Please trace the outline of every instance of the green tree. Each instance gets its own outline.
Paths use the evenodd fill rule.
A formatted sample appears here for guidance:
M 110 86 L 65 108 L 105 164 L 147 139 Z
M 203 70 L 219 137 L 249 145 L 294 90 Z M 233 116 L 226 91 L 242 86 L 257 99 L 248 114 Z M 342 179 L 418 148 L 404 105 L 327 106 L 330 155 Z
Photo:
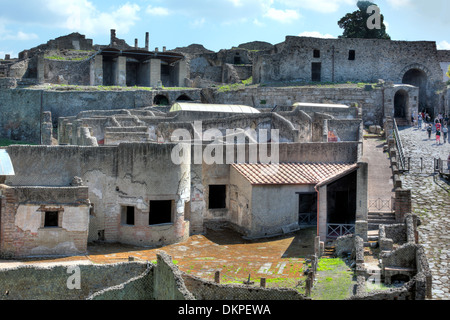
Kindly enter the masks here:
M 381 13 L 380 18 L 380 28 L 369 29 L 366 22 L 370 19 L 373 19 L 373 13 L 369 11 L 371 13 L 367 13 L 369 7 L 373 5 L 378 6 L 370 1 L 358 1 L 357 6 L 359 10 L 347 14 L 337 22 L 340 28 L 344 29 L 343 35 L 339 38 L 354 38 L 377 39 L 391 39 L 389 35 L 386 32 L 386 27 L 384 23 L 384 17 Z

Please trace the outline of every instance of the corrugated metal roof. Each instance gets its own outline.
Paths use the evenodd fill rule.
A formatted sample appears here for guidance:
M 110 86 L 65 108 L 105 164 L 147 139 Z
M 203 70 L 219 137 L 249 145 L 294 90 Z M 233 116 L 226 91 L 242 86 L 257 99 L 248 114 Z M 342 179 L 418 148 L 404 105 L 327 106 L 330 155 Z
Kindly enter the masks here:
M 329 104 L 311 103 L 294 103 L 293 106 L 296 107 L 305 107 L 324 108 L 328 108 L 345 109 L 349 109 L 350 107 L 346 105 L 340 104 Z
M 317 185 L 325 182 L 329 183 L 333 181 L 333 179 L 349 173 L 359 167 L 357 164 L 349 164 L 303 163 L 281 163 L 279 164 L 233 164 L 232 166 L 241 174 L 253 185 Z
M 254 108 L 248 106 L 242 105 L 237 105 L 215 104 L 188 103 L 174 103 L 171 108 L 169 112 L 184 111 L 210 112 L 238 113 L 250 113 L 254 114 L 256 113 L 260 113 L 260 111 Z
M 7 176 L 11 175 L 15 175 L 15 174 L 11 160 L 8 153 L 7 154 L 7 150 L 3 149 L 0 149 L 0 175 Z

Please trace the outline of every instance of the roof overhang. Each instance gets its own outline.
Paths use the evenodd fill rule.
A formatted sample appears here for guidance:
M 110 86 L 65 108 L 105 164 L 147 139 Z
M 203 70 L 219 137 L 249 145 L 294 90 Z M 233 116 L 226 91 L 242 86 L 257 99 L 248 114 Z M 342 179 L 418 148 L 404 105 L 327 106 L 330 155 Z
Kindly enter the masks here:
M 254 186 L 275 185 L 311 185 L 317 187 L 322 187 L 340 179 L 355 171 L 359 168 L 358 164 L 323 163 L 322 163 L 282 163 L 278 164 L 234 164 L 231 166 Z
M 128 58 L 132 58 L 142 62 L 147 60 L 154 59 L 159 59 L 169 64 L 177 62 L 185 58 L 182 54 L 171 52 L 154 52 L 143 50 L 135 49 L 125 50 L 121 50 L 114 48 L 103 48 L 99 54 L 105 57 L 114 58 L 121 56 L 127 57 Z

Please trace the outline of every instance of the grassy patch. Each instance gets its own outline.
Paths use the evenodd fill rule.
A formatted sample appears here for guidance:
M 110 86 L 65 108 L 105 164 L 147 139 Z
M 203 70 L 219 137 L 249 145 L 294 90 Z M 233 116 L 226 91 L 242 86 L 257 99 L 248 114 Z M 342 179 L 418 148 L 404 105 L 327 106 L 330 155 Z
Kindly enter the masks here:
M 353 279 L 353 273 L 342 259 L 337 258 L 333 259 L 321 259 L 319 262 L 316 277 L 317 280 L 313 289 L 311 297 L 314 300 L 343 300 L 351 296 L 353 292 L 353 288 L 355 283 Z
M 4 138 L 0 138 L 0 147 L 4 147 L 12 145 L 35 145 L 37 144 L 21 141 L 17 141 Z
M 252 85 L 253 79 L 252 77 L 251 77 L 247 79 L 240 82 L 241 83 L 236 83 L 223 86 L 222 85 L 219 89 L 218 87 L 218 92 L 224 92 L 233 91 L 241 89 L 243 89 L 248 86 Z

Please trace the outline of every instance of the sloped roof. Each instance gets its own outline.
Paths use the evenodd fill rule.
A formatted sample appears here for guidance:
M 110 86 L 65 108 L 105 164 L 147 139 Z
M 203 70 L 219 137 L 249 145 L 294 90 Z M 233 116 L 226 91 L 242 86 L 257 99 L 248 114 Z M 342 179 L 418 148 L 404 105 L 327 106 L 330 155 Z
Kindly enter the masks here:
M 238 113 L 252 113 L 250 114 L 260 113 L 260 111 L 254 108 L 248 106 L 242 105 L 237 105 L 215 104 L 188 103 L 174 103 L 171 108 L 169 112 L 184 111 L 210 112 Z
M 15 175 L 15 174 L 10 157 L 9 156 L 9 155 L 5 149 L 0 149 L 0 175 L 7 176 L 11 175 Z
M 343 176 L 359 168 L 357 164 L 341 164 L 319 163 L 281 163 L 279 164 L 233 164 L 232 166 L 253 185 L 322 185 L 330 183 Z

